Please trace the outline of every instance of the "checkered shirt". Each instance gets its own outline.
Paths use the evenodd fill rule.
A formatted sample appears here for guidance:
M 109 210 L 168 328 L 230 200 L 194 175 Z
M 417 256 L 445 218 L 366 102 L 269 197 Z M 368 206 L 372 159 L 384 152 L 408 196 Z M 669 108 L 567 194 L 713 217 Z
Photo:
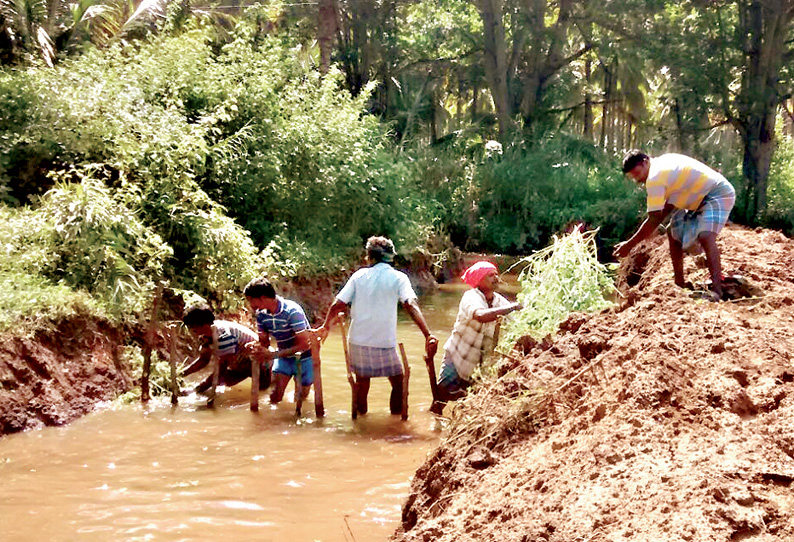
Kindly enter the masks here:
M 460 377 L 468 381 L 476 367 L 481 363 L 484 354 L 492 350 L 496 322 L 480 323 L 474 317 L 474 312 L 479 309 L 495 308 L 510 305 L 509 301 L 499 294 L 495 292 L 493 302 L 489 306 L 484 295 L 477 287 L 465 292 L 461 300 L 455 324 L 451 335 L 444 346 L 446 352 L 445 357 L 452 361 Z

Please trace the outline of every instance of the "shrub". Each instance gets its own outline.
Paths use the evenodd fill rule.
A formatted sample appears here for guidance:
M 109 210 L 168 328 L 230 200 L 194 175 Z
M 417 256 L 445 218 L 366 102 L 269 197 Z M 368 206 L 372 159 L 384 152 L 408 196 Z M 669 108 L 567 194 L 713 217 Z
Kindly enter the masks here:
M 52 322 L 77 313 L 102 313 L 102 309 L 85 290 L 75 290 L 66 284 L 53 281 L 45 273 L 52 268 L 57 256 L 53 253 L 50 237 L 53 230 L 52 224 L 47 222 L 41 213 L 26 208 L 16 209 L 0 205 L 0 288 L 3 293 L 0 297 L 0 330 L 14 329 L 21 334 L 32 334 L 36 329 L 48 326 Z
M 794 235 L 794 137 L 779 134 L 779 144 L 774 156 L 773 162 L 770 171 L 768 187 L 768 205 L 763 217 L 762 223 L 768 227 L 778 229 L 790 236 Z
M 522 336 L 529 335 L 537 339 L 556 332 L 559 324 L 572 312 L 595 312 L 609 307 L 613 304 L 606 298 L 614 292 L 614 285 L 604 265 L 598 262 L 594 231 L 583 233 L 576 227 L 572 232 L 561 237 L 555 237 L 552 245 L 521 260 L 517 265 L 525 265 L 519 275 L 521 289 L 518 298 L 524 308 L 515 313 L 505 327 L 505 333 L 500 343 L 509 345 L 508 349 Z
M 643 194 L 622 177 L 618 165 L 590 143 L 557 134 L 527 149 L 517 146 L 507 150 L 502 157 L 485 163 L 477 169 L 474 180 L 476 186 L 473 204 L 477 206 L 477 223 L 471 232 L 481 250 L 512 253 L 525 253 L 545 245 L 555 233 L 563 232 L 574 223 L 585 221 L 591 227 L 601 228 L 605 242 L 613 243 L 622 238 L 635 227 L 641 215 Z

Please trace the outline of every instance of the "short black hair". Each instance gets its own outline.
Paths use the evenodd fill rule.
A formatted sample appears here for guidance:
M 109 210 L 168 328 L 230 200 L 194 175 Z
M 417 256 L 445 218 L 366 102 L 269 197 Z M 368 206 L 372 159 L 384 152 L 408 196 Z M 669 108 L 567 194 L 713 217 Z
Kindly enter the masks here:
M 262 277 L 263 278 L 255 278 L 248 283 L 244 289 L 244 296 L 252 298 L 260 298 L 264 297 L 272 299 L 276 297 L 275 289 L 271 282 L 266 278 Z
M 189 328 L 193 328 L 208 324 L 212 325 L 215 320 L 215 315 L 208 305 L 204 304 L 200 304 L 189 307 L 184 313 L 183 322 Z
M 639 164 L 651 158 L 648 155 L 641 151 L 637 149 L 632 149 L 625 154 L 623 160 L 622 170 L 624 174 L 628 173 L 633 169 Z
M 373 261 L 390 263 L 393 261 L 396 250 L 393 243 L 390 239 L 380 236 L 372 236 L 367 240 L 366 247 L 367 254 Z

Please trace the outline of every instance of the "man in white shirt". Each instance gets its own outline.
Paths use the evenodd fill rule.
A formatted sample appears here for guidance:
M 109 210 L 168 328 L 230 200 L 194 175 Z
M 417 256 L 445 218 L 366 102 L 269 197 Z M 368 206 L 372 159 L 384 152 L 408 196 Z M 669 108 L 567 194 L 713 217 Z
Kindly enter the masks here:
M 322 337 L 326 337 L 337 314 L 349 308 L 351 323 L 348 339 L 351 367 L 356 376 L 358 413 L 364 414 L 368 411 L 367 398 L 371 377 L 388 377 L 391 384 L 390 407 L 391 414 L 400 414 L 402 409 L 403 369 L 397 350 L 397 308 L 400 303 L 426 337 L 426 352 L 437 345 L 437 339 L 431 334 L 417 302 L 417 298 L 406 275 L 390 266 L 396 253 L 392 241 L 384 237 L 370 237 L 367 242 L 366 249 L 370 266 L 362 268 L 354 273 L 336 297 L 328 312 L 324 323 L 319 330 Z

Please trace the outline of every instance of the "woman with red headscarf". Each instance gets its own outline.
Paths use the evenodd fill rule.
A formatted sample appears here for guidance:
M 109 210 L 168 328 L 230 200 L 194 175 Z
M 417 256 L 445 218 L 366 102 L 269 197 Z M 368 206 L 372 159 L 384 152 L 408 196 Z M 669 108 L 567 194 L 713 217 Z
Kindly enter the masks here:
M 471 383 L 471 376 L 476 368 L 481 362 L 485 353 L 492 351 L 495 329 L 495 323 L 498 317 L 522 308 L 521 303 L 512 303 L 495 291 L 499 281 L 498 270 L 494 264 L 484 261 L 478 261 L 463 272 L 462 280 L 473 288 L 463 294 L 452 333 L 444 346 L 445 353 L 438 379 L 440 401 L 431 405 L 431 411 L 440 415 L 447 401 L 462 397 Z

